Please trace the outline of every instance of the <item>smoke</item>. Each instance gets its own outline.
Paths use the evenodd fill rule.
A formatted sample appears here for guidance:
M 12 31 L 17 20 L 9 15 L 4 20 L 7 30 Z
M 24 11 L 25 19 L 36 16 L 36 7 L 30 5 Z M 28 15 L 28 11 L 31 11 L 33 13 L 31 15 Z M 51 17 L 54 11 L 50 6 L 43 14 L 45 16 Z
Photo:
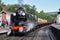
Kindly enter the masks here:
M 18 4 L 21 6 L 23 6 L 23 0 L 18 0 Z
M 36 25 L 32 22 L 31 22 L 27 24 L 28 26 L 27 32 L 28 31 L 29 31 L 34 28 L 34 25 Z

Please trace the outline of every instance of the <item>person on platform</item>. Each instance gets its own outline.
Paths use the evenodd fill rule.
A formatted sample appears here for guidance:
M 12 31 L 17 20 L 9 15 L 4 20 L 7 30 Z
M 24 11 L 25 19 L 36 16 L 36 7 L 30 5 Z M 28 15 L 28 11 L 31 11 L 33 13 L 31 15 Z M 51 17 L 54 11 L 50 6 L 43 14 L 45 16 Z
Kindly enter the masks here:
M 5 12 L 4 12 L 2 12 L 2 25 L 4 28 L 7 23 L 6 14 Z

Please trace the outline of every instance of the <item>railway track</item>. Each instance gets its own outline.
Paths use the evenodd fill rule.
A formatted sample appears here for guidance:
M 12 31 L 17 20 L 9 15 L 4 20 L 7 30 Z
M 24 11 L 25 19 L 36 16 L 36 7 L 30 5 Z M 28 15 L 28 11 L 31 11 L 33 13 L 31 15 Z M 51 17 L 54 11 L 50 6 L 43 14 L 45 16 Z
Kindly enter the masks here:
M 0 35 L 0 40 L 51 40 L 48 33 L 49 31 L 47 25 L 46 27 L 40 28 L 35 30 L 31 32 L 26 34 L 27 35 L 21 36 L 11 36 L 7 37 L 6 34 L 4 34 Z

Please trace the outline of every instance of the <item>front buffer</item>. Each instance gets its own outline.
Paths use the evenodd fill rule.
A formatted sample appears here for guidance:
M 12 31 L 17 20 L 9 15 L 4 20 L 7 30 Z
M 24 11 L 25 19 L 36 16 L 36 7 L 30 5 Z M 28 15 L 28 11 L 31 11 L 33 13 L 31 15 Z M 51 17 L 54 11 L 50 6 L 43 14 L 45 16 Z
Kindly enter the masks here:
M 13 26 L 8 30 L 7 35 L 8 36 L 19 34 L 20 35 L 21 34 L 25 34 L 27 29 L 27 26 L 23 27 L 24 26 Z

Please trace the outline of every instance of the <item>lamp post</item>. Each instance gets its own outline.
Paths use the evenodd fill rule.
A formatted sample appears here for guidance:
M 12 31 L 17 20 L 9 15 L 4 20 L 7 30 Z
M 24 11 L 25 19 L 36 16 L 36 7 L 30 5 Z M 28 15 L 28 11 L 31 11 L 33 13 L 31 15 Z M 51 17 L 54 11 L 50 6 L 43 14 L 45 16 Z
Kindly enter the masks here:
M 60 13 L 60 8 L 58 13 L 59 15 Z

